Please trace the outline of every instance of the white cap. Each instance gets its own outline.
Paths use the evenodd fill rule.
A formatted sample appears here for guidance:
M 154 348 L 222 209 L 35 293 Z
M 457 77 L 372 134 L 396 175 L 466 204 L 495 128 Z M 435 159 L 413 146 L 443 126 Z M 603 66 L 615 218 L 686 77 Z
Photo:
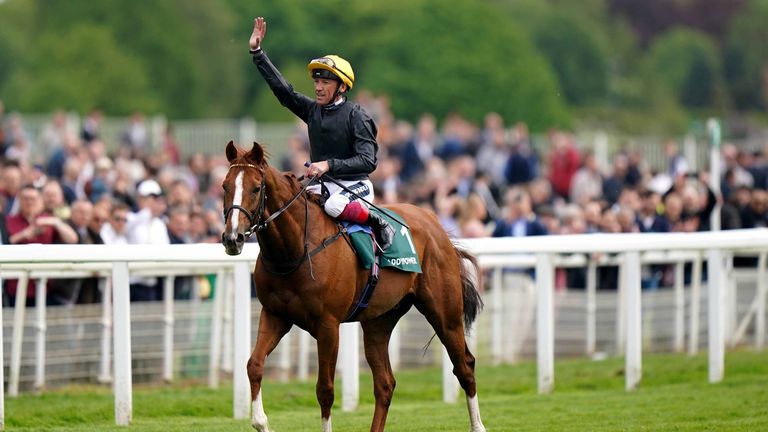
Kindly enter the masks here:
M 150 180 L 145 180 L 138 185 L 137 191 L 138 195 L 144 197 L 152 195 L 162 195 L 162 190 L 159 184 L 155 180 L 149 179 Z

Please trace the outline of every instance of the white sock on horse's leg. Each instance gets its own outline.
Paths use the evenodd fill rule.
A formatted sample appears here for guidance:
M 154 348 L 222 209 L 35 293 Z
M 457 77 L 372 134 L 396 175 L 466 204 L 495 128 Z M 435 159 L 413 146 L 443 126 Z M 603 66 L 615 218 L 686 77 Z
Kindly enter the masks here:
M 471 427 L 470 432 L 487 432 L 481 420 L 479 406 L 479 402 L 476 394 L 474 397 L 467 397 L 467 403 L 469 414 Z
M 331 418 L 330 415 L 327 419 L 325 418 L 322 419 L 322 432 L 332 432 Z
M 257 431 L 262 432 L 270 432 L 268 420 L 263 407 L 262 397 L 262 393 L 261 388 L 255 399 L 252 403 L 252 425 Z

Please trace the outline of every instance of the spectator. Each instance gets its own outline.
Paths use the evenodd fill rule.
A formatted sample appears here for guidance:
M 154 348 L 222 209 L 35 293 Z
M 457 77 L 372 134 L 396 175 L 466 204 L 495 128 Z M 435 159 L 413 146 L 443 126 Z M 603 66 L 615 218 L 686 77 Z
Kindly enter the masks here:
M 136 112 L 131 115 L 128 125 L 123 130 L 120 135 L 121 147 L 127 151 L 131 158 L 140 159 L 146 155 L 149 145 L 149 137 L 145 122 L 145 117 L 141 112 Z
M 584 154 L 582 167 L 575 172 L 571 185 L 569 194 L 571 202 L 581 206 L 594 199 L 598 199 L 602 196 L 603 180 L 602 176 L 600 172 L 597 160 L 593 152 L 589 151 Z
M 171 207 L 168 213 L 168 220 L 167 227 L 170 244 L 187 244 L 192 242 L 190 234 L 190 218 L 189 211 L 183 206 Z M 191 298 L 194 282 L 194 278 L 189 276 L 178 276 L 174 278 L 174 299 L 187 299 Z
M 67 114 L 60 109 L 53 113 L 51 122 L 44 127 L 39 140 L 41 154 L 46 155 L 50 154 L 55 150 L 63 147 L 65 138 L 70 134 L 67 122 Z
M 627 178 L 629 166 L 629 163 L 627 155 L 623 153 L 619 153 L 614 156 L 614 159 L 611 175 L 605 179 L 603 186 L 603 198 L 611 205 L 617 202 L 621 191 L 628 185 Z
M 81 138 L 85 143 L 89 143 L 101 137 L 101 126 L 103 122 L 103 113 L 97 109 L 92 109 L 85 118 L 82 125 Z
M 638 216 L 637 224 L 640 232 L 647 233 L 658 233 L 670 231 L 670 225 L 665 216 L 659 213 L 659 209 L 661 206 L 661 195 L 652 191 L 644 191 L 641 195 L 641 207 Z
M 526 191 L 520 188 L 511 188 L 505 196 L 505 206 L 503 219 L 497 220 L 495 228 L 492 234 L 493 237 L 521 237 L 530 236 L 547 235 L 548 231 L 532 211 L 530 197 Z
M 556 131 L 550 134 L 550 141 L 552 148 L 549 158 L 549 178 L 554 192 L 559 196 L 567 200 L 571 189 L 571 183 L 574 176 L 580 165 L 581 156 L 575 144 L 572 136 L 564 132 Z
M 44 204 L 44 211 L 63 220 L 70 219 L 70 208 L 66 201 L 65 201 L 63 189 L 59 181 L 55 179 L 49 179 L 43 186 L 41 192 Z
M 30 185 L 25 185 L 18 193 L 19 209 L 18 214 L 7 216 L 6 221 L 10 244 L 28 244 L 32 243 L 51 244 L 60 243 L 73 244 L 77 243 L 77 233 L 64 221 L 54 216 L 44 213 L 44 207 L 42 197 L 39 190 Z M 13 302 L 16 296 L 17 280 L 8 280 L 6 286 L 10 301 Z M 35 295 L 34 281 L 29 281 L 27 299 L 34 299 Z
M 71 215 L 69 221 L 70 226 L 74 229 L 78 236 L 78 244 L 102 244 L 104 243 L 100 236 L 100 226 L 98 230 L 92 229 L 92 220 L 94 217 L 94 206 L 89 200 L 76 200 L 71 207 Z
M 0 178 L 0 196 L 4 202 L 4 207 L 6 215 L 13 215 L 17 213 L 18 209 L 18 203 L 16 202 L 16 198 L 20 191 L 22 186 L 22 172 L 18 162 L 8 161 L 3 164 L 2 169 L 2 175 Z
M 505 174 L 505 168 L 511 156 L 510 145 L 506 137 L 506 131 L 502 129 L 493 129 L 486 132 L 488 135 L 488 140 L 483 142 L 480 147 L 476 158 L 477 168 L 481 172 L 485 173 L 489 178 L 494 186 L 499 187 L 503 186 L 507 181 Z
M 667 175 L 671 178 L 673 178 L 679 173 L 689 171 L 689 164 L 683 155 L 679 151 L 678 145 L 674 139 L 667 139 L 664 144 L 664 152 L 667 164 L 666 171 Z
M 100 235 L 104 243 L 110 245 L 117 245 L 128 244 L 127 227 L 128 214 L 130 211 L 130 207 L 123 202 L 118 201 L 112 205 L 109 217 L 106 222 L 101 226 Z
M 418 123 L 416 134 L 406 145 L 401 156 L 402 166 L 400 174 L 402 182 L 407 182 L 414 178 L 417 174 L 424 171 L 428 162 L 434 157 L 435 151 L 441 144 L 437 133 L 436 120 L 431 114 L 423 114 Z
M 747 228 L 768 227 L 768 191 L 760 189 L 754 189 L 751 193 L 751 197 L 749 206 L 743 209 L 741 213 L 741 222 L 743 228 Z
M 518 122 L 512 130 L 511 145 L 511 153 L 504 170 L 505 179 L 509 185 L 524 185 L 536 179 L 539 174 L 538 159 L 533 149 L 526 123 Z
M 127 237 L 129 244 L 170 244 L 167 228 L 161 217 L 165 212 L 166 204 L 161 187 L 155 180 L 149 179 L 139 183 L 137 190 L 137 199 L 138 211 L 134 213 L 128 213 Z M 132 277 L 131 282 L 131 301 L 153 301 L 162 299 L 161 281 L 154 277 Z

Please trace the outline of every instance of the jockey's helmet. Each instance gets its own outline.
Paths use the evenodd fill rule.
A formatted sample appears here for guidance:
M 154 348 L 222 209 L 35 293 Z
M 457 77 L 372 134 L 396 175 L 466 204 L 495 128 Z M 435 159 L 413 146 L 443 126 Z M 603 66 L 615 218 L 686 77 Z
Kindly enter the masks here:
M 311 60 L 307 67 L 310 77 L 313 78 L 331 79 L 342 82 L 346 85 L 348 89 L 352 89 L 355 77 L 353 69 L 348 61 L 336 55 L 328 55 Z

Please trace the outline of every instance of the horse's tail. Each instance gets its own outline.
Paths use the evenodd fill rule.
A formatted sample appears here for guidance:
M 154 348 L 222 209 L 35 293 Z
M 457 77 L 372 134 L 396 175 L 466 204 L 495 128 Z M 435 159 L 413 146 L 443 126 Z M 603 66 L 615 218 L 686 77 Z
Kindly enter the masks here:
M 482 276 L 477 259 L 472 253 L 462 248 L 454 243 L 454 248 L 460 261 L 460 276 L 462 284 L 463 310 L 465 329 L 467 331 L 476 318 L 478 314 L 484 305 L 478 289 L 480 285 Z

